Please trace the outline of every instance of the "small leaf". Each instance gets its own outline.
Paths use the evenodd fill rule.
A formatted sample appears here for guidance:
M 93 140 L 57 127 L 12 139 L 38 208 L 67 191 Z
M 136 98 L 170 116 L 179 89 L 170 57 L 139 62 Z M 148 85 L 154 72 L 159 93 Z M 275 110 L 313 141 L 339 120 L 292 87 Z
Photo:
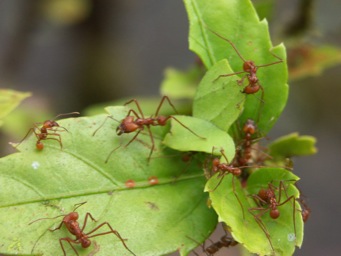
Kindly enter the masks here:
M 260 188 L 267 188 L 267 185 L 272 182 L 277 187 L 279 180 L 287 181 L 284 186 L 288 186 L 287 190 L 288 196 L 298 197 L 299 193 L 295 186 L 290 184 L 299 178 L 287 170 L 276 168 L 260 168 L 251 175 L 248 180 L 246 189 L 243 189 L 238 179 L 234 179 L 234 185 L 235 194 L 233 191 L 232 174 L 226 175 L 220 185 L 216 188 L 217 184 L 221 180 L 214 176 L 206 183 L 205 191 L 210 191 L 210 197 L 213 207 L 219 215 L 219 220 L 224 221 L 230 228 L 231 233 L 234 238 L 251 252 L 263 255 L 271 255 L 273 252 L 270 244 L 265 234 L 253 217 L 249 210 L 257 206 L 253 199 L 247 195 L 257 194 Z M 303 223 L 301 215 L 299 211 L 300 207 L 298 203 L 295 203 L 296 211 L 295 216 L 297 242 L 290 240 L 294 235 L 293 216 L 293 204 L 289 202 L 279 207 L 281 216 L 275 220 L 271 219 L 268 212 L 260 217 L 269 232 L 276 255 L 292 255 L 295 249 L 295 244 L 301 247 L 303 236 Z M 236 194 L 243 207 L 245 215 L 245 220 L 243 217 L 243 211 L 236 197 Z M 286 199 L 285 195 L 282 195 L 281 203 Z M 260 211 L 253 211 L 257 215 Z
M 315 147 L 316 141 L 315 137 L 309 136 L 301 136 L 297 133 L 291 133 L 290 135 L 283 136 L 269 144 L 268 149 L 271 156 L 277 159 L 279 158 L 281 159 L 290 158 L 294 156 L 303 156 L 315 154 L 317 152 L 317 148 Z
M 213 66 L 206 74 L 200 83 L 194 99 L 193 110 L 193 116 L 199 118 L 207 120 L 211 122 L 221 129 L 227 131 L 236 120 L 242 111 L 243 109 L 243 104 L 245 100 L 245 95 L 241 91 L 242 88 L 237 84 L 234 77 L 216 79 L 225 72 L 232 72 L 228 63 L 226 60 L 222 60 Z
M 167 68 L 165 71 L 165 77 L 161 85 L 161 94 L 169 97 L 173 99 L 193 99 L 199 82 L 203 74 L 202 70 L 199 66 L 195 66 L 185 71 L 181 71 L 174 68 Z
M 235 152 L 235 148 L 233 140 L 228 134 L 217 127 L 213 124 L 207 121 L 200 119 L 192 117 L 186 116 L 175 116 L 180 122 L 203 138 L 198 137 L 186 129 L 176 121 L 174 120 L 171 121 L 171 130 L 166 136 L 163 142 L 165 145 L 173 149 L 181 151 L 193 151 L 211 153 L 214 148 L 223 149 L 228 159 L 233 159 Z
M 0 127 L 2 124 L 2 120 L 12 111 L 25 99 L 30 96 L 31 96 L 31 93 L 29 93 L 25 92 L 25 93 L 17 91 L 5 89 L 0 89 Z
M 190 22 L 190 32 L 189 41 L 191 50 L 198 54 L 207 68 L 211 68 L 214 64 L 223 59 L 227 59 L 233 71 L 238 72 L 243 71 L 243 61 L 232 46 L 223 39 L 212 33 L 212 31 L 231 41 L 244 59 L 249 60 L 253 60 L 257 66 L 273 63 L 278 61 L 274 54 L 283 60 L 283 62 L 268 66 L 259 68 L 257 75 L 260 84 L 264 89 L 264 99 L 259 92 L 253 95 L 247 95 L 242 116 L 240 118 L 241 124 L 250 118 L 256 121 L 259 129 L 265 135 L 274 124 L 283 110 L 287 100 L 288 92 L 287 78 L 288 76 L 287 67 L 285 61 L 285 49 L 283 45 L 273 47 L 271 43 L 266 20 L 260 21 L 250 1 L 248 0 L 219 0 L 208 2 L 204 0 L 185 0 L 186 7 Z M 231 74 L 228 70 L 220 75 Z M 233 76 L 236 82 L 239 77 Z M 212 94 L 213 97 L 217 96 Z
M 78 209 L 81 226 L 86 212 L 90 212 L 98 222 L 89 221 L 85 230 L 88 232 L 105 220 L 126 239 L 127 246 L 137 255 L 163 255 L 179 250 L 187 254 L 195 246 L 188 238 L 201 239 L 202 234 L 209 235 L 217 224 L 216 213 L 206 205 L 207 197 L 203 192 L 205 181 L 200 165 L 195 159 L 185 163 L 178 157 L 173 156 L 180 153 L 167 149 L 163 150 L 158 134 L 163 134 L 163 127 L 153 127 L 157 156 L 148 162 L 147 158 L 150 151 L 150 134 L 142 132 L 129 146 L 124 147 L 136 133 L 117 136 L 115 130 L 117 123 L 109 118 L 93 137 L 94 132 L 103 122 L 107 115 L 98 115 L 91 117 L 71 118 L 57 121 L 70 132 L 60 132 L 63 145 L 62 151 L 58 142 L 54 140 L 44 140 L 44 149 L 40 151 L 35 150 L 36 136 L 31 136 L 22 142 L 18 148 L 20 152 L 0 159 L 1 170 L 0 177 L 0 220 L 3 224 L 0 231 L 7 234 L 1 240 L 0 249 L 1 253 L 16 254 L 31 254 L 58 255 L 62 254 L 58 239 L 66 237 L 74 238 L 64 227 L 51 233 L 48 228 L 56 228 L 62 218 L 41 220 L 29 225 L 29 223 L 40 218 L 48 218 L 70 213 L 76 203 L 88 202 Z M 91 238 L 99 246 L 99 252 L 95 255 L 131 255 L 113 234 Z M 127 115 L 128 107 L 111 107 L 107 109 L 114 118 L 120 120 Z M 83 249 L 75 243 L 79 255 L 87 255 L 96 248 Z M 74 253 L 68 243 L 64 244 L 67 255 Z M 119 149 L 113 153 L 106 165 L 105 160 L 110 152 L 121 145 Z M 108 228 L 101 228 L 98 233 L 108 231 Z

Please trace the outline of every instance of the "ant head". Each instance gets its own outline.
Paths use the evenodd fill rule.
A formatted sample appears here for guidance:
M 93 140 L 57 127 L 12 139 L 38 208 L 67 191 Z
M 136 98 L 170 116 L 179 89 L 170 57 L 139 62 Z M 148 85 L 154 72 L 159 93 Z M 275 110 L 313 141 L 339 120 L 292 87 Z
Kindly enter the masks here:
M 65 216 L 63 220 L 63 222 L 75 221 L 78 220 L 79 216 L 77 212 L 72 212 L 66 215 Z
M 243 65 L 243 69 L 245 72 L 252 73 L 256 73 L 257 69 L 257 67 L 253 61 L 249 60 L 247 61 L 245 61 Z
M 158 116 L 157 119 L 158 124 L 162 126 L 165 125 L 168 119 L 167 117 L 163 116 Z
M 134 121 L 135 116 L 128 116 L 122 120 L 120 124 L 116 129 L 116 131 L 117 135 L 121 135 L 124 133 L 130 133 L 135 131 L 140 128 L 141 128 L 139 124 L 136 123 L 141 119 L 137 119 Z
M 267 189 L 260 189 L 258 193 L 258 195 L 262 200 L 267 201 L 268 199 L 268 194 Z
M 242 174 L 242 170 L 239 168 L 234 168 L 233 173 L 234 176 L 240 176 Z
M 82 237 L 81 239 L 80 237 L 80 242 L 83 248 L 87 248 L 91 245 L 91 241 L 86 237 Z
M 212 162 L 213 167 L 217 167 L 220 163 L 220 159 L 218 158 L 214 158 Z
M 280 213 L 278 209 L 271 209 L 270 213 L 270 217 L 273 219 L 277 219 L 280 215 Z
M 302 213 L 301 211 L 303 221 L 305 222 L 309 219 L 310 213 L 310 211 L 306 209 L 304 209 L 303 211 L 302 209 Z
M 59 127 L 59 125 L 56 121 L 50 120 L 46 120 L 48 121 L 45 121 L 43 125 L 45 128 L 48 128 L 57 127 L 55 126 Z
M 44 145 L 41 141 L 37 141 L 36 146 L 37 150 L 43 150 L 44 146 Z
M 256 131 L 256 127 L 255 123 L 252 119 L 248 119 L 245 124 L 243 128 L 243 132 L 247 134 L 254 134 Z

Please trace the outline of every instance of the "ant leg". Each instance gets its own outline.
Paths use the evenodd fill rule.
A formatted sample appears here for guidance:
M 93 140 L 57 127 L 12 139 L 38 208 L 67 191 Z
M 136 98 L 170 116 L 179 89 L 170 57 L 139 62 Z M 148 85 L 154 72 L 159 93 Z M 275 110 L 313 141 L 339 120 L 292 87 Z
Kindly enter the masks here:
M 221 149 L 220 151 L 222 155 L 226 161 L 227 164 L 229 164 L 229 162 L 224 152 L 224 149 Z
M 92 221 L 95 221 L 96 223 L 97 220 L 93 218 L 93 217 L 88 211 L 85 216 L 83 226 L 81 230 L 82 234 L 86 226 L 88 217 L 90 217 Z
M 53 232 L 60 229 L 62 226 L 64 222 L 62 220 L 58 227 L 53 229 L 48 229 L 52 232 Z M 59 217 L 61 216 L 57 216 L 54 218 Z M 60 215 L 63 216 L 65 215 Z
M 239 203 L 242 210 L 243 218 L 245 221 L 245 215 L 243 206 L 235 190 L 235 186 L 234 181 L 235 176 L 233 174 L 232 177 L 232 186 L 233 192 L 235 196 L 238 201 L 238 203 Z
M 55 132 L 65 132 L 63 131 L 69 132 L 66 128 L 62 126 L 57 126 L 59 127 L 45 128 L 48 130 Z
M 256 194 L 252 194 L 254 195 L 248 195 L 248 196 L 253 198 L 259 208 L 265 209 L 263 208 L 262 207 L 262 203 L 263 205 L 267 204 L 267 202 L 261 198 Z M 256 199 L 258 200 L 255 200 Z
M 131 109 L 128 111 L 126 118 L 127 117 L 132 113 L 134 114 L 136 118 L 140 119 L 141 118 L 135 110 Z M 144 119 L 143 115 L 142 118 Z
M 155 146 L 155 144 L 153 136 L 151 130 L 149 126 L 147 126 L 148 131 L 151 139 L 152 145 L 148 158 L 148 163 L 150 162 L 151 156 L 154 150 Z
M 119 145 L 119 146 L 115 148 L 110 152 L 105 161 L 106 164 L 108 162 L 111 155 L 118 149 L 123 145 Z M 134 136 L 124 147 L 125 148 L 133 141 L 134 141 L 141 131 L 140 129 Z
M 107 116 L 102 124 L 93 132 L 92 136 L 96 136 L 95 135 L 100 128 L 102 128 L 103 124 L 104 125 L 108 118 L 109 118 L 120 123 L 119 121 L 111 116 Z
M 273 251 L 274 251 L 274 248 L 271 240 L 270 235 L 265 225 L 260 218 L 263 215 L 268 211 L 269 211 L 269 208 L 266 209 L 261 207 L 254 207 L 256 208 L 252 208 L 248 209 L 249 213 L 254 217 L 257 223 L 262 230 L 265 234 L 268 240 Z M 253 211 L 257 211 L 256 210 L 262 211 L 258 214 L 253 214 L 252 210 Z
M 160 109 L 163 104 L 166 99 L 171 107 L 172 107 L 176 114 L 178 114 L 178 112 L 175 107 L 170 100 L 168 96 L 163 96 L 156 111 L 155 116 L 156 117 L 158 116 Z
M 137 100 L 135 99 L 133 99 L 129 101 L 124 104 L 125 106 L 133 102 L 134 102 L 138 109 L 140 113 L 142 118 L 145 119 L 144 115 L 140 106 Z M 138 118 L 139 118 L 139 117 L 134 110 L 130 110 L 128 113 L 129 116 L 130 111 L 134 112 Z
M 261 98 L 258 100 L 260 100 L 259 111 L 258 109 L 258 114 L 256 122 L 258 123 L 260 119 L 260 117 L 264 107 L 264 90 L 263 86 L 262 86 L 259 84 L 258 83 L 260 90 L 261 88 Z M 256 97 L 254 93 L 253 95 Z
M 215 186 L 213 190 L 209 190 L 209 192 L 214 192 L 221 183 L 223 179 L 225 176 L 225 174 L 223 174 L 220 180 L 216 186 Z M 219 175 L 218 176 L 219 178 Z
M 221 77 L 225 77 L 232 76 L 240 74 L 245 73 L 245 71 L 239 71 L 241 72 L 237 72 L 229 74 L 224 74 L 220 75 L 216 78 L 212 81 L 214 82 L 221 78 Z
M 256 66 L 257 68 L 270 66 L 273 65 L 278 64 L 283 62 L 283 59 L 282 59 L 276 55 L 272 53 L 271 54 L 276 58 L 280 60 L 278 61 L 267 64 L 262 65 L 258 65 Z
M 208 255 L 205 248 L 205 242 L 204 240 L 203 244 L 200 244 L 199 242 L 192 238 L 188 236 L 186 236 L 187 238 L 191 240 L 197 244 L 197 246 L 201 246 L 203 251 L 206 255 Z M 199 254 L 197 254 L 194 250 L 192 251 L 195 255 L 199 256 Z
M 118 237 L 121 241 L 125 248 L 134 255 L 136 256 L 127 246 L 124 241 L 127 239 L 123 239 L 120 235 L 118 231 L 114 230 L 108 222 L 104 222 L 98 226 L 91 231 L 85 234 L 89 237 L 87 238 L 91 238 L 94 237 L 108 234 L 112 233 Z M 110 231 L 97 234 L 89 236 L 87 235 L 91 234 L 99 229 L 106 224 L 109 227 Z
M 182 123 L 176 118 L 173 116 L 169 116 L 166 121 L 171 118 L 175 120 L 177 122 L 183 127 L 193 134 L 201 139 L 207 140 L 206 139 L 206 138 L 199 135 L 192 130 L 188 127 L 186 126 Z
M 61 149 L 62 151 L 63 147 L 60 134 L 54 133 L 52 134 L 47 134 L 49 135 L 58 136 L 59 138 L 60 139 L 54 138 L 46 138 L 45 140 L 51 139 L 49 140 L 55 140 L 59 142 Z
M 17 147 L 26 139 L 31 132 L 33 132 L 36 136 L 37 137 L 38 136 L 35 130 L 35 126 L 34 128 L 30 128 L 24 137 L 16 146 Z
M 79 255 L 77 251 L 71 243 L 75 243 L 78 244 L 81 242 L 74 240 L 73 240 L 67 237 L 68 238 L 60 238 L 59 241 L 64 254 L 64 256 L 66 256 L 66 254 L 62 241 L 67 241 L 70 245 L 73 250 L 76 254 L 77 256 Z
M 229 43 L 234 49 L 243 62 L 245 63 L 246 61 L 236 47 L 230 40 L 224 37 L 211 29 L 206 25 L 205 26 L 209 31 L 217 36 L 223 40 Z
M 296 209 L 295 200 L 294 196 L 290 196 L 290 197 L 286 199 L 286 200 L 276 206 L 280 206 L 283 205 L 289 201 L 292 200 L 293 204 L 293 219 L 294 227 L 295 239 L 296 237 L 296 219 L 295 215 Z
M 237 84 L 240 86 L 242 86 L 245 79 L 248 75 L 244 75 L 240 80 L 237 80 Z M 245 71 L 244 70 L 244 72 L 245 72 Z
M 123 145 L 119 145 L 119 146 L 115 148 L 110 152 L 105 161 L 105 163 L 108 163 L 110 157 L 114 152 L 115 151 L 121 147 Z

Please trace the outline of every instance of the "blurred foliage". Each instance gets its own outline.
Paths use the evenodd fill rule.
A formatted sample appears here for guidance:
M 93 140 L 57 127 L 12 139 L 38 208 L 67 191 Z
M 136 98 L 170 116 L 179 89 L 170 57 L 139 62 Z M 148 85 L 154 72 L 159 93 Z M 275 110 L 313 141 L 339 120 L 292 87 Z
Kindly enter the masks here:
M 333 46 L 324 45 L 320 46 L 313 45 L 307 44 L 302 45 L 298 45 L 295 47 L 288 49 L 289 78 L 293 81 L 304 78 L 310 76 L 316 76 L 321 74 L 325 69 L 341 64 L 341 49 Z
M 77 23 L 86 19 L 90 12 L 92 7 L 92 0 L 46 0 L 42 2 L 41 9 L 42 13 L 46 16 L 47 19 L 55 23 L 62 25 L 71 25 Z
M 31 96 L 31 93 L 26 92 L 22 92 L 6 89 L 0 89 L 0 125 L 1 127 L 3 123 L 3 119 L 11 112 L 25 99 Z

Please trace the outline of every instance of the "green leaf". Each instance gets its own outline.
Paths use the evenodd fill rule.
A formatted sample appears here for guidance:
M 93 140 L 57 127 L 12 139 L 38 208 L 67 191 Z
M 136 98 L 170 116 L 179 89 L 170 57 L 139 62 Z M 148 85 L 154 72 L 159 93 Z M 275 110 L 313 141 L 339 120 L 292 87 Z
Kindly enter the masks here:
M 211 122 L 221 129 L 227 131 L 236 120 L 242 111 L 243 109 L 243 104 L 245 100 L 245 95 L 241 93 L 241 87 L 237 85 L 234 77 L 229 77 L 226 79 L 220 79 L 216 80 L 217 77 L 225 71 L 232 72 L 228 63 L 226 60 L 222 60 L 213 66 L 206 74 L 200 83 L 194 99 L 193 108 L 193 116 L 207 120 Z
M 271 156 L 277 159 L 279 158 L 281 159 L 290 158 L 294 156 L 303 156 L 315 154 L 317 152 L 317 148 L 315 147 L 316 141 L 315 137 L 309 136 L 301 136 L 297 133 L 293 133 L 283 136 L 269 144 L 268 149 Z
M 170 121 L 172 126 L 170 132 L 166 136 L 163 142 L 165 145 L 173 149 L 181 151 L 191 151 L 211 153 L 214 148 L 223 149 L 228 158 L 229 159 L 233 159 L 235 152 L 235 146 L 233 140 L 230 135 L 220 129 L 211 123 L 207 121 L 200 119 L 192 117 L 186 116 L 175 116 L 181 123 L 202 137 L 202 138 L 196 136 L 187 130 L 175 120 Z M 216 149 L 213 154 L 217 154 Z
M 195 66 L 185 71 L 181 71 L 174 68 L 167 68 L 165 71 L 165 77 L 161 85 L 161 94 L 172 98 L 173 99 L 193 99 L 199 82 L 203 74 L 202 70 L 199 66 Z
M 299 178 L 285 169 L 277 168 L 260 168 L 249 177 L 246 188 L 243 189 L 238 179 L 234 178 L 234 188 L 232 181 L 232 175 L 226 175 L 220 185 L 216 187 L 221 178 L 218 178 L 216 174 L 206 184 L 205 191 L 210 191 L 210 197 L 213 207 L 219 215 L 219 220 L 223 221 L 229 226 L 233 237 L 246 248 L 251 252 L 263 255 L 271 255 L 273 252 L 270 243 L 265 234 L 249 210 L 257 206 L 255 202 L 249 195 L 257 194 L 260 188 L 266 189 L 268 184 L 272 182 L 272 184 L 278 187 L 280 180 L 284 181 L 287 188 L 288 197 L 293 196 L 298 199 L 300 193 L 293 184 Z M 268 230 L 276 255 L 292 255 L 295 249 L 295 245 L 301 246 L 303 237 L 303 223 L 301 215 L 299 211 L 300 207 L 298 203 L 294 203 L 297 210 L 295 214 L 296 234 L 296 240 L 291 240 L 295 234 L 293 220 L 293 204 L 289 202 L 279 207 L 281 216 L 277 219 L 271 219 L 268 212 L 261 216 L 261 220 Z M 286 197 L 282 192 L 281 202 L 285 201 Z M 260 211 L 250 211 L 258 215 Z M 243 208 L 239 205 L 238 198 L 241 203 Z M 245 218 L 243 218 L 243 210 L 245 214 Z M 235 197 L 237 193 L 238 199 Z M 233 194 L 233 187 L 235 192 Z
M 273 47 L 271 43 L 266 20 L 260 21 L 250 1 L 248 0 L 219 0 L 215 1 L 195 0 L 185 0 L 186 7 L 190 22 L 190 34 L 189 41 L 191 50 L 198 54 L 207 68 L 211 68 L 214 64 L 223 59 L 227 59 L 233 71 L 236 72 L 242 71 L 243 61 L 238 55 L 236 51 L 230 44 L 211 32 L 211 30 L 228 39 L 234 44 L 244 59 L 252 60 L 258 65 L 264 65 L 279 61 L 271 53 L 283 59 L 283 63 L 273 65 L 259 68 L 257 75 L 259 82 L 264 89 L 263 105 L 261 99 L 261 92 L 254 95 L 247 95 L 245 104 L 245 108 L 240 121 L 243 123 L 250 118 L 256 121 L 258 127 L 263 134 L 267 133 L 275 123 L 285 106 L 288 94 L 287 76 L 287 67 L 285 61 L 285 49 L 283 45 Z M 236 82 L 241 78 L 237 76 L 233 76 Z M 230 74 L 228 70 L 222 74 Z M 218 97 L 215 93 L 211 97 Z M 229 93 L 225 91 L 225 96 Z M 218 80 L 226 78 L 222 77 Z
M 31 96 L 31 93 L 26 92 L 22 92 L 6 89 L 0 89 L 0 127 L 2 124 L 2 120 L 12 111 L 25 99 L 30 96 Z
M 91 117 L 71 118 L 57 121 L 70 132 L 60 131 L 63 144 L 62 151 L 58 142 L 52 139 L 44 141 L 44 149 L 40 151 L 35 150 L 36 136 L 31 136 L 22 142 L 18 148 L 19 152 L 0 159 L 1 170 L 0 177 L 0 219 L 3 224 L 0 229 L 0 233 L 6 233 L 0 244 L 0 252 L 11 254 L 31 254 L 58 255 L 62 254 L 59 242 L 60 238 L 68 237 L 73 238 L 64 227 L 54 232 L 47 231 L 51 228 L 56 228 L 62 218 L 40 220 L 29 225 L 29 223 L 40 218 L 48 218 L 70 213 L 76 204 L 87 201 L 77 211 L 80 217 L 79 221 L 81 226 L 86 212 L 90 212 L 98 222 L 88 221 L 85 231 L 90 231 L 105 220 L 126 239 L 127 246 L 137 255 L 162 255 L 180 250 L 184 255 L 196 246 L 188 237 L 199 240 L 203 234 L 209 236 L 218 221 L 215 212 L 206 206 L 207 197 L 203 192 L 205 181 L 200 166 L 196 159 L 186 163 L 174 155 L 179 153 L 169 149 L 163 149 L 159 135 L 163 133 L 164 127 L 152 127 L 156 146 L 155 157 L 148 163 L 147 158 L 150 151 L 150 138 L 148 133 L 140 133 L 137 140 L 133 141 L 128 147 L 124 147 L 135 134 L 124 134 L 120 137 L 116 135 L 115 129 L 118 124 L 109 118 L 93 137 L 93 133 L 103 122 L 107 115 L 99 115 Z M 113 234 L 91 238 L 98 246 L 99 252 L 95 255 L 131 255 Z M 126 116 L 128 108 L 122 107 L 110 107 L 108 112 L 116 119 L 120 120 Z M 75 245 L 79 255 L 87 255 L 96 249 L 94 246 L 83 250 L 79 245 Z M 106 165 L 105 160 L 110 152 L 119 145 L 123 146 L 113 153 Z M 71 247 L 65 242 L 66 255 L 73 254 Z M 102 228 L 97 232 L 106 232 L 107 228 Z

